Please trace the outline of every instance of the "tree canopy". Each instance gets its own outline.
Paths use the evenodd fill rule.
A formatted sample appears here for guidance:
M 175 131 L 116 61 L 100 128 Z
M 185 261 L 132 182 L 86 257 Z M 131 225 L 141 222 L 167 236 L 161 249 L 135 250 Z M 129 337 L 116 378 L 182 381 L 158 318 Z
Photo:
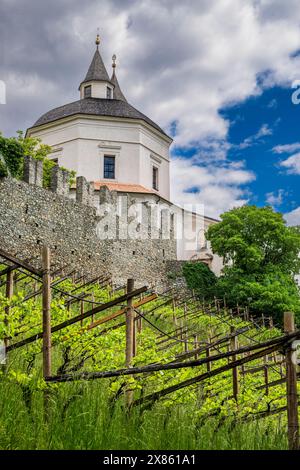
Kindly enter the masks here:
M 223 257 L 226 263 L 231 262 L 233 267 L 240 269 L 245 273 L 251 273 L 264 272 L 273 266 L 279 267 L 281 271 L 294 275 L 299 273 L 300 269 L 300 231 L 298 227 L 287 227 L 282 214 L 276 212 L 270 207 L 259 208 L 255 206 L 244 206 L 225 213 L 221 216 L 221 223 L 209 227 L 207 234 L 208 241 L 210 240 L 213 252 Z
M 206 264 L 199 262 L 186 262 L 183 266 L 182 271 L 188 286 L 190 289 L 194 289 L 198 295 L 202 298 L 208 298 L 212 295 L 213 289 L 216 283 L 217 279 L 215 275 L 209 268 Z
M 287 227 L 282 214 L 276 212 L 270 207 L 243 206 L 222 214 L 220 223 L 209 227 L 206 238 L 211 242 L 212 251 L 223 258 L 226 265 L 221 276 L 218 280 L 215 287 L 215 295 L 221 297 L 225 296 L 229 305 L 250 305 L 252 312 L 258 314 L 262 313 L 273 316 L 278 322 L 282 321 L 283 312 L 290 310 L 295 312 L 300 324 L 300 304 L 299 289 L 295 281 L 295 277 L 300 271 L 300 232 L 299 227 Z
M 3 136 L 0 131 L 0 177 L 11 176 L 17 179 L 21 179 L 23 174 L 24 156 L 30 156 L 38 160 L 43 161 L 43 186 L 47 189 L 50 185 L 50 177 L 52 168 L 57 164 L 46 157 L 52 152 L 51 146 L 42 143 L 41 139 L 32 137 L 25 137 L 23 131 L 18 131 L 17 136 L 8 138 Z M 70 184 L 72 184 L 74 180 L 75 172 L 68 170 L 70 175 Z

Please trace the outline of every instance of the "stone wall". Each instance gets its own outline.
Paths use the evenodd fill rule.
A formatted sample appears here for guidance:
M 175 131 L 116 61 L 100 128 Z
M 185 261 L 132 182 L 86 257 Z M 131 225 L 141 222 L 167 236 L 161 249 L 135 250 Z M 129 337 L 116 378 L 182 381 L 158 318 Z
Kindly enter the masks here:
M 137 286 L 145 283 L 158 286 L 165 285 L 166 277 L 166 262 L 176 258 L 176 243 L 172 234 L 172 228 L 166 218 L 166 214 L 162 214 L 159 224 L 151 228 L 147 216 L 149 212 L 147 204 L 143 204 L 141 220 L 136 225 L 136 233 L 142 233 L 146 239 L 124 239 L 129 222 L 132 226 L 133 215 L 120 210 L 116 194 L 104 188 L 100 192 L 100 214 L 93 206 L 94 196 L 92 186 L 82 177 L 77 178 L 76 193 L 76 201 L 68 197 L 69 185 L 67 174 L 57 166 L 53 170 L 50 190 L 42 189 L 41 164 L 28 157 L 25 162 L 24 181 L 18 181 L 11 178 L 0 178 L 0 247 L 10 253 L 39 267 L 41 246 L 47 244 L 51 249 L 54 271 L 62 269 L 66 274 L 74 269 L 79 273 L 90 275 L 111 275 L 115 284 L 122 284 L 130 277 L 136 279 Z M 170 232 L 170 238 L 162 239 L 167 227 Z M 112 238 L 107 235 L 116 228 L 116 237 Z M 132 196 L 127 195 L 127 203 L 132 204 Z M 154 238 L 153 229 L 157 232 Z M 111 207 L 116 208 L 112 212 Z

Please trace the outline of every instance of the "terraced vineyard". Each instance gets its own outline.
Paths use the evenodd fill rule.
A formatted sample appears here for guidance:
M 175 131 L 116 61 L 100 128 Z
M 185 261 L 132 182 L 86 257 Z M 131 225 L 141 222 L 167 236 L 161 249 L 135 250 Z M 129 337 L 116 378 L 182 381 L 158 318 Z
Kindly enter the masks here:
M 107 276 L 88 279 L 75 273 L 61 274 L 51 273 L 51 301 L 45 285 L 45 271 L 41 271 L 2 253 L 0 293 L 1 339 L 6 342 L 7 359 L 2 368 L 0 386 L 0 447 L 4 449 L 27 448 L 71 448 L 96 449 L 114 448 L 127 449 L 142 448 L 151 449 L 288 448 L 286 408 L 287 404 L 285 352 L 291 338 L 297 337 L 298 332 L 287 336 L 267 318 L 253 319 L 248 308 L 227 309 L 223 301 L 216 299 L 213 304 L 205 303 L 191 292 L 171 289 L 163 293 L 144 287 L 134 290 L 133 286 L 113 286 Z

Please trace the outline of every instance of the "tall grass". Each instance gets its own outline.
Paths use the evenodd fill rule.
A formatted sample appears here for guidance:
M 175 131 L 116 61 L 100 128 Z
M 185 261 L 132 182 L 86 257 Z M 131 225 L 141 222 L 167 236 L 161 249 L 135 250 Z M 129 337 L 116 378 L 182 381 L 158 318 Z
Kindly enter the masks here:
M 163 403 L 158 403 L 151 409 L 145 411 L 135 408 L 128 414 L 123 407 L 123 397 L 111 402 L 108 397 L 107 382 L 100 381 L 60 384 L 52 388 L 49 405 L 49 421 L 45 420 L 43 406 L 43 392 L 33 392 L 31 397 L 25 394 L 21 386 L 2 379 L 0 383 L 0 449 L 76 449 L 135 450 L 139 449 L 152 450 L 232 450 L 284 449 L 287 447 L 285 426 L 280 422 L 281 418 L 277 417 L 244 424 L 227 419 L 222 423 L 221 419 L 211 418 L 201 422 L 197 417 L 197 404 L 175 405 L 167 409 Z

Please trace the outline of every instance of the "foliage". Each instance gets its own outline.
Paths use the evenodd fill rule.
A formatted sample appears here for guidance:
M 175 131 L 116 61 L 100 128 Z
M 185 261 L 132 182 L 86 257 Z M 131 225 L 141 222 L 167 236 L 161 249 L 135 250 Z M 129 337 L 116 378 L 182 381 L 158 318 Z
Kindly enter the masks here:
M 202 298 L 210 298 L 213 292 L 214 287 L 217 279 L 215 275 L 209 268 L 206 264 L 199 262 L 188 262 L 183 265 L 182 271 L 188 286 L 190 289 L 194 289 Z
M 261 274 L 245 274 L 237 269 L 230 268 L 225 271 L 225 275 L 221 276 L 217 284 L 215 293 L 219 297 L 225 297 L 229 307 L 233 307 L 237 304 L 242 305 L 250 304 L 251 313 L 258 315 L 264 314 L 273 317 L 276 323 L 282 324 L 284 312 L 291 311 L 295 313 L 297 323 L 300 324 L 300 313 L 299 290 L 291 276 L 278 270 L 271 271 Z
M 290 310 L 296 312 L 300 325 L 300 301 L 299 290 L 293 277 L 300 272 L 300 228 L 286 226 L 282 214 L 277 213 L 270 207 L 259 208 L 255 206 L 244 206 L 225 213 L 221 216 L 221 222 L 209 228 L 206 236 L 211 243 L 213 252 L 223 257 L 227 265 L 216 284 L 215 295 L 220 297 L 226 294 L 229 305 L 251 303 L 252 312 L 259 314 L 263 313 L 271 315 L 281 323 L 284 311 Z
M 23 149 L 21 144 L 17 138 L 5 138 L 0 132 L 0 153 L 2 157 L 0 160 L 0 176 L 6 176 L 9 174 L 14 177 L 19 177 L 22 168 L 23 156 Z
M 291 227 L 287 227 L 282 214 L 276 212 L 270 207 L 259 208 L 255 206 L 244 206 L 224 213 L 221 217 L 221 223 L 210 226 L 207 232 L 207 238 L 210 240 L 213 252 L 224 258 L 225 262 L 230 262 L 236 268 L 240 269 L 245 273 L 249 273 L 265 272 L 269 267 L 276 266 L 283 272 L 294 275 L 299 273 L 300 269 L 300 261 L 299 257 L 300 247 L 300 232 L 298 228 Z
M 1 153 L 0 156 L 0 178 L 3 177 L 7 177 L 9 174 L 7 166 L 5 160 L 4 162 L 4 158 Z
M 43 185 L 45 188 L 49 188 L 52 168 L 57 164 L 46 157 L 52 152 L 51 146 L 42 143 L 41 139 L 33 137 L 25 137 L 22 131 L 17 131 L 17 137 L 5 138 L 0 133 L 0 152 L 3 156 L 5 162 L 0 162 L 0 176 L 6 176 L 9 174 L 15 178 L 21 179 L 23 174 L 24 158 L 26 156 L 30 156 L 35 159 L 43 161 Z M 72 186 L 76 172 L 60 167 L 69 173 L 69 182 Z

